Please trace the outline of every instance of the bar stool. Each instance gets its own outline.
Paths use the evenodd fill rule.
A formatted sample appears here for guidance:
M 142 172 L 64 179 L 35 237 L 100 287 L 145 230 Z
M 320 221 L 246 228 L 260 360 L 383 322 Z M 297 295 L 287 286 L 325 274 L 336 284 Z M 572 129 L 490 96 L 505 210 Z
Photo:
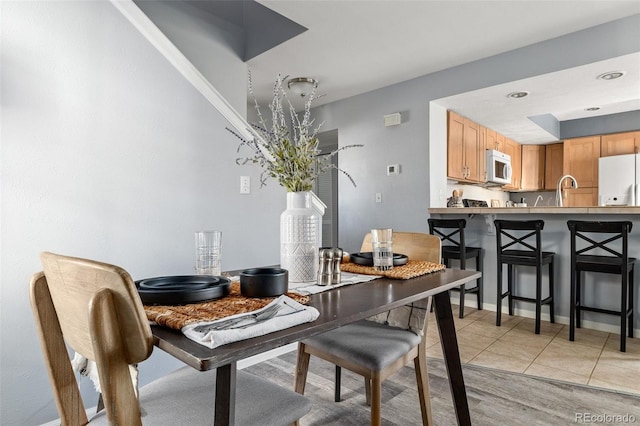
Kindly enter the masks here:
M 620 316 L 620 352 L 626 352 L 626 335 L 628 331 L 628 337 L 633 338 L 633 305 L 634 267 L 636 259 L 628 256 L 628 237 L 632 227 L 632 221 L 608 222 L 578 221 L 569 220 L 567 224 L 571 234 L 571 275 L 570 318 L 570 341 L 574 341 L 576 327 L 580 329 L 581 311 L 590 311 Z M 620 311 L 607 310 L 583 305 L 581 301 L 581 288 L 583 272 L 595 272 L 621 275 L 621 307 Z M 578 249 L 577 239 L 586 241 L 582 248 Z M 596 249 L 598 253 L 607 252 L 612 255 L 592 254 Z M 611 243 L 621 240 L 612 247 Z
M 443 242 L 447 241 L 452 244 L 442 245 L 442 256 L 445 264 L 448 268 L 452 258 L 460 261 L 460 269 L 466 270 L 466 260 L 475 258 L 476 270 L 482 272 L 483 258 L 483 249 L 478 247 L 467 247 L 465 243 L 465 237 L 464 230 L 466 226 L 466 219 L 428 219 L 429 229 L 430 234 L 440 237 Z M 465 295 L 469 293 L 473 293 L 477 294 L 477 304 L 478 310 L 482 310 L 483 295 L 482 291 L 483 287 L 483 279 L 482 276 L 477 280 L 476 286 L 468 290 L 465 284 L 454 290 L 459 290 L 460 301 L 459 314 L 459 318 L 464 318 L 464 307 Z M 450 232 L 441 230 L 449 230 L 454 229 Z
M 555 252 L 541 251 L 541 232 L 544 226 L 544 220 L 520 221 L 495 220 L 497 243 L 497 308 L 496 325 L 500 327 L 501 321 L 502 299 L 508 296 L 509 315 L 513 315 L 514 300 L 536 303 L 535 334 L 540 334 L 541 305 L 549 304 L 550 314 L 550 322 L 554 324 L 554 276 L 553 265 Z M 536 296 L 533 298 L 514 295 L 514 284 L 515 279 L 514 266 L 532 266 L 536 268 Z M 542 299 L 542 266 L 549 264 L 549 276 L 548 280 L 549 294 L 547 298 Z M 508 264 L 508 290 L 502 293 L 502 264 Z M 502 239 L 503 235 L 509 239 L 503 243 Z M 519 249 L 508 249 L 513 246 Z

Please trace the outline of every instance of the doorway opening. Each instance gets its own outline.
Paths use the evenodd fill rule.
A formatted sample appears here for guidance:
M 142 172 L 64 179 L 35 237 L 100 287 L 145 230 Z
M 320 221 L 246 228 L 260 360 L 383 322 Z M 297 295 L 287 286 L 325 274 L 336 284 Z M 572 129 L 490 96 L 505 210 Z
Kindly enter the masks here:
M 324 202 L 327 207 L 323 216 L 322 225 L 322 247 L 338 247 L 338 172 L 336 168 L 331 168 L 326 172 L 319 175 L 314 184 L 314 193 Z M 338 148 L 338 129 L 334 130 L 322 132 L 318 134 L 319 141 L 320 156 L 327 155 Z M 338 163 L 338 154 L 332 158 L 333 165 L 337 167 Z

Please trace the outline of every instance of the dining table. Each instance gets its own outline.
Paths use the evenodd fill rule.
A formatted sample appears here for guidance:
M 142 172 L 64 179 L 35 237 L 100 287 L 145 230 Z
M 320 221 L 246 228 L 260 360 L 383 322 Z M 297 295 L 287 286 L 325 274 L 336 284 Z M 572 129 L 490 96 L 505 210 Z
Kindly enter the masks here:
M 338 287 L 310 296 L 309 305 L 314 307 L 321 313 L 316 320 L 260 336 L 224 345 L 211 349 L 187 338 L 180 331 L 157 325 L 151 326 L 155 346 L 197 370 L 204 371 L 217 368 L 216 381 L 214 426 L 234 425 L 235 405 L 236 370 L 238 361 L 372 316 L 416 301 L 432 297 L 435 316 L 439 332 L 444 360 L 449 379 L 451 393 L 458 424 L 467 426 L 471 423 L 452 310 L 448 290 L 478 279 L 482 273 L 476 271 L 448 268 L 443 270 L 409 279 L 380 278 L 367 282 Z

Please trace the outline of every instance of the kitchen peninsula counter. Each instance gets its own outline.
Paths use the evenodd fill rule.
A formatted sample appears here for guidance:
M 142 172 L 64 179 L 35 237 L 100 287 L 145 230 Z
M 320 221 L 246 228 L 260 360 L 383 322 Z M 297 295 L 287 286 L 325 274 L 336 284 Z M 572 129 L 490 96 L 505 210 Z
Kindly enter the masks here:
M 554 270 L 555 286 L 554 295 L 556 323 L 569 324 L 571 247 L 570 234 L 567 224 L 567 220 L 602 221 L 631 221 L 633 225 L 629 238 L 629 256 L 640 259 L 640 207 L 635 206 L 597 207 L 540 207 L 428 208 L 428 216 L 433 218 L 466 220 L 465 237 L 467 246 L 479 247 L 483 248 L 484 303 L 485 309 L 495 312 L 497 296 L 496 282 L 497 264 L 495 219 L 512 220 L 544 220 L 544 226 L 541 237 L 543 250 L 555 252 Z M 583 304 L 611 309 L 620 308 L 620 275 L 590 273 L 583 277 Z M 602 314 L 595 312 L 583 312 L 583 327 L 610 332 L 619 333 L 619 316 Z M 527 267 L 517 267 L 514 271 L 518 278 L 517 292 L 527 297 L 535 297 L 535 268 Z M 515 301 L 516 315 L 534 318 L 534 304 Z M 635 273 L 634 304 L 636 314 L 640 305 L 640 274 Z M 634 330 L 640 336 L 640 314 L 634 316 Z M 542 307 L 542 319 L 549 321 L 548 306 Z M 474 307 L 476 302 L 475 297 L 467 297 L 466 302 L 470 307 Z M 505 315 L 507 302 L 505 298 L 502 315 Z M 475 264 L 471 261 L 471 266 L 467 262 L 467 268 L 474 268 Z M 459 263 L 454 261 L 451 267 L 458 267 Z M 543 281 L 547 279 L 545 269 Z M 533 326 L 527 332 L 533 333 Z M 503 286 L 506 291 L 506 278 Z M 640 260 L 636 266 L 640 267 Z
M 598 215 L 608 214 L 623 215 L 631 215 L 640 214 L 640 207 L 636 206 L 589 207 L 546 207 L 542 206 L 540 207 L 476 207 L 452 208 L 428 208 L 430 214 L 479 214 L 498 215 L 513 214 L 517 215 L 522 214 L 568 214 L 587 215 L 591 214 Z

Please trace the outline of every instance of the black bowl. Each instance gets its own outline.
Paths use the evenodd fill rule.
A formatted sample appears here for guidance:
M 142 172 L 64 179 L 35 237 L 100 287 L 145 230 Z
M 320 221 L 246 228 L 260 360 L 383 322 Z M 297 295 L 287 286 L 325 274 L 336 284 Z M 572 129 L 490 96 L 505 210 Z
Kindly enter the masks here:
M 276 297 L 288 292 L 288 270 L 279 268 L 252 268 L 241 272 L 240 276 L 241 294 L 246 297 Z

